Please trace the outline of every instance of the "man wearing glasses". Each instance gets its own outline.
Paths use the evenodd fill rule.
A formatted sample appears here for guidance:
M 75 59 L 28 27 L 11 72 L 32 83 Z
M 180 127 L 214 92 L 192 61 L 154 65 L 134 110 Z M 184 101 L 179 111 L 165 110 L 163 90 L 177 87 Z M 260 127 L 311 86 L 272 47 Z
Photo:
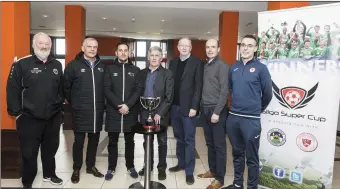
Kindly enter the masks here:
M 229 87 L 231 94 L 231 105 L 229 115 L 227 119 L 227 131 L 232 147 L 234 170 L 234 183 L 226 188 L 227 189 L 243 189 L 243 179 L 245 164 L 245 155 L 247 159 L 248 173 L 247 189 L 257 189 L 259 180 L 259 157 L 258 153 L 261 131 L 260 114 L 266 109 L 272 98 L 272 85 L 271 76 L 267 67 L 256 59 L 254 55 L 257 50 L 257 41 L 255 37 L 251 35 L 246 35 L 241 42 L 241 60 L 236 62 L 230 67 L 228 76 L 229 80 Z
M 174 80 L 174 100 L 171 109 L 171 123 L 173 127 L 174 135 L 177 141 L 176 148 L 176 154 L 178 161 L 177 165 L 169 169 L 170 172 L 177 172 L 185 169 L 186 177 L 186 183 L 190 185 L 194 184 L 194 179 L 193 174 L 195 166 L 195 137 L 196 129 L 195 122 L 201 99 L 203 80 L 203 62 L 195 57 L 191 56 L 191 48 L 192 50 L 191 40 L 187 38 L 181 38 L 178 43 L 178 49 L 180 54 L 179 58 L 176 58 L 170 62 L 169 69 L 173 72 Z

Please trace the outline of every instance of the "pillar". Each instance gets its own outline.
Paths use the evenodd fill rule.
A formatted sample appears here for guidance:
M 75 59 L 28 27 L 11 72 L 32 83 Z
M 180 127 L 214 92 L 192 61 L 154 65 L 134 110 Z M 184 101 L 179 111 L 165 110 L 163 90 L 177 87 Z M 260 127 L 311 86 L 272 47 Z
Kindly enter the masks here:
M 1 164 L 1 178 L 20 178 L 20 152 L 19 143 L 16 130 L 15 118 L 8 115 L 7 111 L 6 90 L 7 79 L 15 57 L 20 58 L 30 54 L 30 6 L 29 2 L 1 2 L 1 45 L 2 49 L 1 64 L 1 105 L 2 109 L 1 114 L 1 157 L 2 155 Z
M 238 32 L 239 18 L 239 13 L 237 12 L 221 12 L 219 16 L 219 33 L 220 53 L 220 57 L 230 65 L 236 61 L 237 55 Z
M 74 59 L 75 57 L 81 50 L 82 43 L 86 35 L 86 13 L 85 9 L 81 6 L 77 5 L 65 5 L 65 40 L 66 46 L 65 61 L 65 65 L 67 65 L 70 61 Z
M 222 59 L 227 62 L 229 66 L 235 62 L 237 58 L 237 52 L 238 34 L 239 16 L 239 12 L 227 12 L 225 11 L 220 13 L 219 18 L 219 34 L 220 52 L 219 54 Z M 228 105 L 230 108 L 231 97 L 229 93 L 228 98 Z
M 309 6 L 311 4 L 307 1 L 300 1 L 302 2 L 296 1 L 289 1 L 291 2 L 287 1 L 283 2 L 277 1 L 271 1 L 273 2 L 268 2 L 268 6 L 267 9 L 270 10 L 278 10 L 283 9 L 296 8 L 305 6 Z

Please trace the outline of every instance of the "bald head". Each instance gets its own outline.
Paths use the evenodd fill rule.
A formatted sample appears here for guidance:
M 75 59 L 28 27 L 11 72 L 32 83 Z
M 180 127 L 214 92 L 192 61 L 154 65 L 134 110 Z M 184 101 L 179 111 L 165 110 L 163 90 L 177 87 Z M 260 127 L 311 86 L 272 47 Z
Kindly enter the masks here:
M 217 39 L 209 39 L 208 41 L 207 39 L 206 46 L 206 54 L 209 59 L 211 59 L 215 58 L 218 54 L 220 50 L 219 45 L 219 43 Z
M 190 41 L 190 39 L 185 37 L 186 38 L 181 38 L 178 43 L 178 50 L 180 54 L 180 56 L 188 56 L 190 53 L 192 49 L 191 39 Z

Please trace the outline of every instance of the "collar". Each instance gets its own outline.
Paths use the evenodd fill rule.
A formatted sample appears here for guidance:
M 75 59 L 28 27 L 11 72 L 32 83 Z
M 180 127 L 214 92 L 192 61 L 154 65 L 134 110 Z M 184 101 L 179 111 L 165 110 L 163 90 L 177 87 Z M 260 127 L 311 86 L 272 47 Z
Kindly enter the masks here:
M 219 59 L 219 55 L 217 55 L 217 56 L 210 60 L 208 58 L 206 59 L 208 64 L 209 65 L 210 65 L 214 63 Z
M 44 63 L 42 60 L 41 60 L 33 53 L 32 55 L 37 63 L 45 64 Z M 54 57 L 50 54 L 47 58 L 46 62 L 45 63 L 48 63 L 54 59 Z
M 153 70 L 155 71 L 159 71 L 161 66 L 160 64 L 157 69 Z M 151 72 L 151 70 L 149 66 L 147 70 L 149 71 L 147 72 Z
M 246 63 L 246 64 L 243 63 L 242 58 L 240 59 L 240 63 L 243 65 L 248 65 L 256 61 L 258 59 L 256 58 L 255 57 L 255 56 L 247 62 Z
M 188 55 L 184 57 L 180 56 L 179 57 L 180 60 L 183 61 L 187 60 L 191 55 L 191 53 L 188 54 Z

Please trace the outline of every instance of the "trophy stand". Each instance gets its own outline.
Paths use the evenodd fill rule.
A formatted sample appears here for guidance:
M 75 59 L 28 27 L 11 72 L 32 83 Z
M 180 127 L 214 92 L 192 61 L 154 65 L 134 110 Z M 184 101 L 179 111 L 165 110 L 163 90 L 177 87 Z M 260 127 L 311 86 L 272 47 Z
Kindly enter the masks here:
M 129 186 L 129 189 L 166 189 L 166 188 L 162 183 L 154 181 L 151 181 L 151 157 L 152 159 L 151 155 L 151 135 L 158 134 L 156 133 L 162 132 L 165 130 L 165 126 L 155 126 L 155 129 L 145 129 L 143 125 L 143 128 L 142 125 L 138 125 L 134 127 L 133 126 L 132 131 L 136 133 L 143 134 L 147 135 L 146 140 L 146 150 L 145 163 L 144 182 L 144 186 L 142 186 L 141 182 L 137 182 Z
M 162 132 L 167 128 L 165 127 L 160 125 L 156 125 L 153 119 L 152 118 L 152 111 L 156 109 L 159 105 L 160 103 L 160 99 L 159 97 L 155 98 L 151 97 L 144 98 L 146 97 L 140 97 L 141 104 L 148 112 L 148 117 L 145 121 L 145 124 L 139 124 L 134 127 L 132 127 L 132 131 L 139 134 L 147 135 L 146 140 L 146 150 L 145 163 L 144 182 L 144 186 L 142 186 L 140 182 L 137 182 L 129 186 L 129 189 L 166 189 L 166 188 L 162 183 L 154 181 L 150 181 L 151 179 L 151 157 L 151 144 L 151 135 L 153 135 Z

